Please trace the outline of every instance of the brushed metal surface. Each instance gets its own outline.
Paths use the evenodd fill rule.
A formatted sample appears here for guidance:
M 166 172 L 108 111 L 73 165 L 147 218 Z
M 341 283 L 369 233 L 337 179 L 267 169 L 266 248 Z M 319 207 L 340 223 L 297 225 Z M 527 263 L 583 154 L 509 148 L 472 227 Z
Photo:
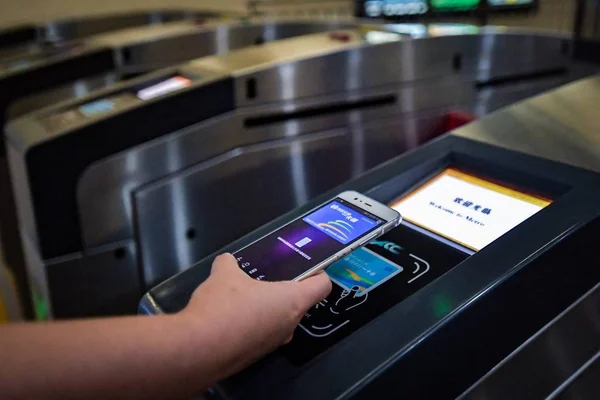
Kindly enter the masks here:
M 135 243 L 130 241 L 112 243 L 85 253 L 70 254 L 56 259 L 46 260 L 39 264 L 43 280 L 36 283 L 41 287 L 47 284 L 48 304 L 52 309 L 52 318 L 64 319 L 111 315 L 133 314 L 142 295 L 137 267 Z
M 500 109 L 526 100 L 532 97 L 540 95 L 562 86 L 593 75 L 598 72 L 597 66 L 584 63 L 569 63 L 567 72 L 558 72 L 542 78 L 527 79 L 523 79 L 507 84 L 494 85 L 477 89 L 476 100 L 470 104 L 469 110 L 476 116 L 483 116 Z
M 201 29 L 206 25 L 215 25 L 222 21 L 217 19 L 213 20 L 208 20 L 206 23 L 202 22 L 198 23 L 194 21 L 182 21 L 144 26 L 133 27 L 97 34 L 86 39 L 86 43 L 90 43 L 92 45 L 112 47 L 117 47 L 150 42 L 167 38 L 176 37 L 190 32 L 190 30 L 197 30 Z
M 195 69 L 202 70 L 217 71 L 223 73 L 232 73 L 238 76 L 257 70 L 267 69 L 283 63 L 289 63 L 312 58 L 359 46 L 365 43 L 364 36 L 359 28 L 355 30 L 343 30 L 337 33 L 344 39 L 336 39 L 327 34 L 316 34 L 299 37 L 279 42 L 269 43 L 261 46 L 244 49 L 219 56 L 207 57 L 190 62 L 188 66 Z
M 528 329 L 514 324 L 519 321 L 535 332 L 586 291 L 596 285 L 598 274 L 594 263 L 586 263 L 586 258 L 597 259 L 598 251 L 594 250 L 599 195 L 596 175 L 544 160 L 483 145 L 449 135 L 425 148 L 395 160 L 362 177 L 347 183 L 342 187 L 364 191 L 379 200 L 387 201 L 410 188 L 418 178 L 452 161 L 459 162 L 463 157 L 473 169 L 478 165 L 513 174 L 518 171 L 523 175 L 573 186 L 560 200 L 459 265 L 336 344 L 309 363 L 294 368 L 284 357 L 275 355 L 259 365 L 220 385 L 220 393 L 229 398 L 325 398 L 420 398 L 454 398 L 458 387 L 462 391 L 470 383 L 461 369 L 485 373 L 483 359 L 491 360 L 500 355 L 500 359 L 529 337 Z M 186 303 L 191 292 L 205 277 L 211 262 L 210 256 L 191 269 L 173 278 L 151 292 L 166 312 L 179 310 Z M 306 211 L 343 188 L 337 188 L 299 209 L 226 247 L 230 251 L 239 248 Z M 573 258 L 578 268 L 565 268 Z M 594 222 L 581 226 L 592 218 Z
M 598 351 L 572 378 L 565 382 L 564 386 L 559 388 L 552 396 L 549 396 L 548 400 L 573 400 L 589 398 L 596 398 L 600 397 L 600 382 L 597 377 L 600 376 L 600 351 Z
M 77 79 L 66 85 L 62 85 L 51 90 L 20 98 L 11 104 L 6 112 L 7 121 L 20 117 L 36 110 L 56 104 L 63 101 L 80 98 L 88 95 L 94 91 L 111 86 L 121 81 L 120 74 L 115 72 L 108 72 L 101 75 Z
M 17 53 L 3 58 L 0 62 L 0 79 L 4 79 L 30 71 L 48 64 L 57 63 L 70 58 L 84 56 L 88 54 L 96 53 L 102 50 L 80 42 L 68 42 L 59 44 L 55 46 L 46 46 L 38 51 L 25 55 Z
M 430 116 L 405 114 L 401 120 L 367 126 L 353 126 L 331 131 L 288 138 L 236 149 L 134 191 L 133 197 L 136 219 L 137 241 L 144 273 L 143 279 L 148 288 L 155 285 L 246 233 L 313 198 L 331 188 L 358 175 L 390 158 L 414 148 L 435 136 L 435 129 L 442 121 L 444 113 L 439 111 Z
M 95 35 L 101 36 L 112 31 L 120 31 L 125 32 L 134 28 L 140 28 L 146 25 L 153 27 L 163 25 L 191 24 L 202 21 L 220 19 L 225 20 L 225 18 L 234 19 L 236 15 L 230 13 L 226 14 L 212 11 L 180 11 L 158 10 L 156 11 L 148 11 L 101 15 L 43 22 L 25 28 L 33 31 L 32 36 L 29 41 L 12 46 L 0 49 L 0 59 L 11 58 L 21 58 L 31 56 L 40 55 L 55 47 L 60 46 L 66 42 L 78 41 L 91 39 Z M 237 19 L 242 16 L 237 15 Z
M 600 284 L 598 284 L 516 350 L 463 394 L 459 399 L 537 399 L 553 397 L 555 391 L 562 392 L 561 386 L 579 373 L 581 368 L 600 351 Z M 583 398 L 597 398 L 598 393 L 578 393 Z
M 348 42 L 332 42 L 327 34 L 318 34 L 281 41 L 216 57 L 208 57 L 189 64 L 191 71 L 206 71 L 235 74 L 239 108 L 234 114 L 201 124 L 198 128 L 173 135 L 108 158 L 91 166 L 84 173 L 78 186 L 78 200 L 84 244 L 90 247 L 131 237 L 132 231 L 129 191 L 139 185 L 237 147 L 264 140 L 333 128 L 365 119 L 372 120 L 391 116 L 395 113 L 450 105 L 476 109 L 479 99 L 472 84 L 483 76 L 495 77 L 567 66 L 566 58 L 561 56 L 561 40 L 553 37 L 512 35 L 490 38 L 489 34 L 405 40 L 375 45 L 366 45 L 363 32 L 355 30 Z M 377 92 L 368 87 L 386 88 L 396 84 L 397 89 L 385 89 L 398 97 L 399 108 L 383 107 L 366 112 L 352 112 L 352 118 L 335 116 L 295 120 L 250 130 L 244 126 L 243 120 L 251 116 L 268 114 L 276 111 L 286 113 L 311 105 L 330 104 L 350 99 L 362 98 Z M 538 60 L 529 59 L 522 62 L 517 53 L 531 51 L 542 49 L 550 54 Z M 245 81 L 252 78 L 256 79 L 257 97 L 246 99 Z M 419 90 L 403 88 L 411 81 L 424 83 Z M 452 65 L 456 54 L 461 54 L 461 68 L 457 71 Z M 506 59 L 501 65 L 490 70 L 489 59 L 496 60 Z M 250 59 L 264 69 L 249 72 Z M 311 96 L 329 93 L 329 97 L 315 98 L 309 103 Z M 189 135 L 197 135 L 196 143 L 190 142 Z M 444 76 L 449 81 L 456 80 L 450 86 L 442 80 Z M 424 82 L 428 80 L 435 83 L 429 89 Z M 510 100 L 523 98 L 513 93 Z M 273 103 L 266 109 L 257 105 Z M 513 50 L 507 56 L 506 51 L 511 45 Z M 496 109 L 488 104 L 485 111 Z M 534 86 L 525 95 L 535 92 Z
M 497 33 L 492 30 L 479 30 L 474 34 L 431 37 L 415 40 L 396 38 L 391 42 L 372 44 L 366 34 L 374 30 L 357 29 L 348 31 L 348 40 L 338 40 L 325 33 L 291 40 L 287 45 L 271 43 L 231 54 L 203 59 L 183 66 L 182 71 L 218 73 L 235 77 L 237 106 L 235 111 L 112 156 L 90 166 L 80 178 L 77 195 L 85 252 L 130 241 L 138 246 L 137 263 L 130 271 L 143 270 L 142 285 L 149 286 L 187 267 L 197 260 L 271 219 L 386 160 L 428 140 L 446 110 L 457 105 L 484 114 L 509 102 L 534 94 L 575 78 L 575 73 L 528 82 L 530 75 L 571 68 L 561 36 L 532 35 L 524 32 Z M 281 121 L 252 127 L 245 123 L 248 119 L 276 113 L 286 113 L 382 95 L 396 95 L 396 103 L 360 110 L 353 110 Z M 476 84 L 514 77 L 525 76 L 523 87 L 492 87 L 476 91 Z M 256 79 L 257 96 L 249 99 L 245 89 L 247 79 Z M 239 198 L 227 195 L 235 187 L 245 188 Z M 230 228 L 238 215 L 248 215 L 234 230 Z M 85 269 L 86 259 L 83 255 L 78 265 Z M 213 230 L 220 223 L 228 229 Z M 581 76 L 592 71 L 581 68 Z
M 137 12 L 117 14 L 102 15 L 68 20 L 60 20 L 48 22 L 40 27 L 40 42 L 60 42 L 77 39 L 99 34 L 106 32 L 145 25 L 158 24 L 182 20 L 187 20 L 201 18 L 215 18 L 223 15 L 222 13 L 210 11 L 194 11 L 156 10 L 158 11 Z
M 51 43 L 44 45 L 40 45 L 36 43 L 23 44 L 25 45 L 6 48 L 0 48 L 0 63 L 6 60 L 17 59 L 22 58 L 34 55 L 42 54 L 60 45 Z
M 283 100 L 339 91 L 354 90 L 408 80 L 433 78 L 441 75 L 461 73 L 474 75 L 474 80 L 483 81 L 514 75 L 522 75 L 564 67 L 569 60 L 563 49 L 563 38 L 521 34 L 504 34 L 486 33 L 475 35 L 429 37 L 376 44 L 369 44 L 364 32 L 360 30 L 344 31 L 348 36 L 348 41 L 339 43 L 333 42 L 325 35 L 316 35 L 296 38 L 286 42 L 271 43 L 261 48 L 248 48 L 219 57 L 207 57 L 190 63 L 190 68 L 231 73 L 238 78 L 236 97 L 239 106 Z M 245 79 L 255 79 L 257 83 L 257 97 L 250 99 L 246 98 Z M 335 69 L 335 74 L 324 73 L 325 68 Z M 315 47 L 321 49 L 317 53 Z
M 594 76 L 570 84 L 517 105 L 509 107 L 486 118 L 481 120 L 479 124 L 466 126 L 454 132 L 456 135 L 571 165 L 595 171 L 600 171 L 600 122 L 597 117 L 597 105 L 600 101 L 600 77 Z
M 249 108 L 241 108 L 232 113 L 208 121 L 100 161 L 86 169 L 78 183 L 78 196 L 79 212 L 84 242 L 87 247 L 93 247 L 121 238 L 127 238 L 133 236 L 132 213 L 129 195 L 134 188 L 213 157 L 249 145 L 276 139 L 296 137 L 311 132 L 317 132 L 396 116 L 423 110 L 455 106 L 465 103 L 472 95 L 462 81 L 452 77 L 417 84 L 408 84 L 398 87 L 386 87 L 366 92 L 353 92 L 298 101 L 292 103 L 278 104 Z M 377 107 L 347 111 L 269 124 L 264 126 L 246 127 L 245 122 L 248 118 L 263 115 L 268 115 L 290 109 L 303 109 L 358 99 L 382 97 L 389 94 L 397 96 L 397 103 Z
M 133 241 L 116 242 L 82 253 L 70 254 L 55 259 L 41 260 L 37 245 L 26 232 L 20 231 L 26 264 L 28 284 L 37 319 L 79 318 L 84 317 L 134 313 L 142 293 L 140 285 L 135 244 Z
M 263 21 L 259 18 L 242 21 L 230 21 L 226 19 L 215 19 L 200 23 L 188 21 L 127 29 L 95 36 L 86 41 L 87 47 L 110 47 L 114 50 L 117 68 L 102 75 L 90 77 L 83 77 L 71 83 L 19 99 L 12 104 L 7 114 L 9 119 L 13 119 L 38 109 L 72 99 L 83 97 L 97 90 L 107 88 L 118 82 L 125 80 L 130 76 L 144 73 L 157 69 L 173 65 L 196 58 L 223 53 L 253 45 L 318 32 L 328 31 L 355 26 L 354 22 L 344 20 L 327 22 L 276 20 Z
M 107 32 L 120 30 L 147 25 L 157 25 L 185 21 L 199 21 L 206 19 L 225 18 L 225 14 L 219 12 L 198 10 L 194 11 L 158 10 L 154 11 L 147 11 L 112 14 L 108 14 L 42 22 L 36 24 L 14 28 L 31 32 L 27 41 L 23 40 L 17 44 L 0 49 L 0 59 L 8 57 L 23 57 L 42 53 L 55 46 L 65 42 L 84 39 L 94 35 L 99 35 Z M 228 18 L 235 15 L 227 13 Z
M 138 39 L 135 46 L 128 45 L 121 43 L 115 46 L 120 53 L 121 69 L 128 73 L 137 73 L 186 61 L 195 58 L 224 53 L 249 46 L 319 32 L 330 31 L 352 27 L 357 24 L 348 20 L 315 22 L 308 21 L 273 20 L 267 21 L 251 19 L 240 22 L 209 21 L 199 26 L 193 31 L 186 31 L 185 27 L 173 28 L 173 33 L 168 35 L 162 33 L 160 37 L 148 40 L 145 45 L 140 45 Z

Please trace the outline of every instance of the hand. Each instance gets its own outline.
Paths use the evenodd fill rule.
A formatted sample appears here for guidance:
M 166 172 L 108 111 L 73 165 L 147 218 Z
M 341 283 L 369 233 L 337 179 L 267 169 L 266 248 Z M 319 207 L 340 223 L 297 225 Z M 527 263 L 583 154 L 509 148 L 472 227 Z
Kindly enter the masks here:
M 129 399 L 168 398 L 189 398 L 198 394 L 216 382 L 238 371 L 291 338 L 294 329 L 308 308 L 328 295 L 332 285 L 325 273 L 300 282 L 259 282 L 249 277 L 239 268 L 235 259 L 230 255 L 222 255 L 214 261 L 211 275 L 195 292 L 188 306 L 180 313 L 149 317 L 138 316 L 62 322 L 27 324 L 16 324 L 0 327 L 0 392 L 3 398 L 83 398 L 88 399 L 125 398 Z
M 251 278 L 243 272 L 232 255 L 225 254 L 216 258 L 213 263 L 210 277 L 195 291 L 187 307 L 182 313 L 200 329 L 211 329 L 212 337 L 218 337 L 218 342 L 212 344 L 214 356 L 220 361 L 217 367 L 220 376 L 214 378 L 219 379 L 238 371 L 292 339 L 293 332 L 308 309 L 326 297 L 330 293 L 332 286 L 328 274 L 322 273 L 299 282 L 272 282 L 258 281 Z

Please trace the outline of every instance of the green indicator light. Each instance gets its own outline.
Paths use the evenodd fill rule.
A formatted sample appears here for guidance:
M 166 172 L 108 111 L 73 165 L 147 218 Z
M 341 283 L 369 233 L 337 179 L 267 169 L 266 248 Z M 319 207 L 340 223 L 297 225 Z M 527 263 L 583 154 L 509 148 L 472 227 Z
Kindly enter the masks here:
M 34 291 L 33 298 L 35 318 L 39 321 L 47 320 L 49 319 L 47 302 L 44 299 L 37 291 Z
M 435 316 L 438 317 L 442 317 L 446 315 L 452 311 L 452 305 L 451 301 L 447 298 L 443 296 L 436 296 L 434 299 L 433 307 Z
M 433 9 L 444 10 L 461 10 L 461 11 L 474 9 L 479 5 L 480 0 L 432 0 L 431 3 Z

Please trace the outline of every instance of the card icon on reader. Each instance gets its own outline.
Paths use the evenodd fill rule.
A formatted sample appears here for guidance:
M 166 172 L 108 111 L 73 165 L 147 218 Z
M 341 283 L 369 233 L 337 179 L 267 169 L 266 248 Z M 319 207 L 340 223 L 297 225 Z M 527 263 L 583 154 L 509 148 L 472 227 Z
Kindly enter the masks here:
M 370 250 L 362 247 L 326 269 L 327 273 L 333 281 L 345 289 L 350 290 L 357 286 L 360 288 L 358 295 L 364 294 L 375 288 L 393 277 L 403 271 L 402 267 L 392 262 Z

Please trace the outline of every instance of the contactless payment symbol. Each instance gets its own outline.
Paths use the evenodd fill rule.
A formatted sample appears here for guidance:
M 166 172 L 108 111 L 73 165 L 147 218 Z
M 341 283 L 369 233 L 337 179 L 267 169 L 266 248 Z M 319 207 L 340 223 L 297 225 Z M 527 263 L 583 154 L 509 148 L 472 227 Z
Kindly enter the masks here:
M 341 289 L 336 287 L 330 296 L 318 303 L 310 310 L 305 315 L 299 326 L 303 330 L 310 336 L 318 338 L 325 337 L 330 335 L 350 322 L 350 321 L 344 314 L 349 311 L 364 304 L 368 298 L 368 293 L 360 294 L 360 288 L 356 286 L 350 289 L 344 289 L 338 294 L 334 292 Z

